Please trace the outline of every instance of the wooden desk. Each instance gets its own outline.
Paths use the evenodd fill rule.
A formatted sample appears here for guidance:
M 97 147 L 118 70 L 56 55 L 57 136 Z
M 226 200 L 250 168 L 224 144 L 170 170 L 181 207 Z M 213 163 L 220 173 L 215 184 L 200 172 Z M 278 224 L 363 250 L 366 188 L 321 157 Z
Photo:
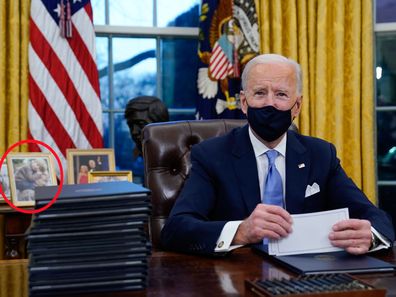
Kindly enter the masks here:
M 148 288 L 144 291 L 85 295 L 86 296 L 110 296 L 114 297 L 129 296 L 204 296 L 208 297 L 215 296 L 244 296 L 244 280 L 259 278 L 263 279 L 274 278 L 280 278 L 293 275 L 286 270 L 277 266 L 266 260 L 261 256 L 253 252 L 248 248 L 242 248 L 223 258 L 210 258 L 166 252 L 154 252 L 150 259 Z M 0 261 L 0 297 L 28 297 L 27 286 L 27 260 Z M 396 275 L 391 273 L 371 274 L 359 275 L 358 277 L 375 286 L 388 289 L 387 296 L 396 296 Z M 377 257 L 396 264 L 395 249 L 393 251 L 377 253 Z

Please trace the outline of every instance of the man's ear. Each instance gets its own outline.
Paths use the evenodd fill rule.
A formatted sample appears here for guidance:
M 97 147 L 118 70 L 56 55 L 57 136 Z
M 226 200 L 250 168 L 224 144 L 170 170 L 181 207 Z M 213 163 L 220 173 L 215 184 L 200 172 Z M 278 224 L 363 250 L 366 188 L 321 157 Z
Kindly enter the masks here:
M 292 117 L 293 119 L 297 117 L 299 114 L 300 113 L 302 104 L 303 96 L 301 95 L 302 96 L 298 96 L 296 101 L 295 106 L 293 109 L 292 113 Z
M 248 107 L 247 103 L 247 99 L 244 91 L 242 90 L 241 89 L 240 94 L 241 108 L 244 114 L 247 115 L 247 107 Z

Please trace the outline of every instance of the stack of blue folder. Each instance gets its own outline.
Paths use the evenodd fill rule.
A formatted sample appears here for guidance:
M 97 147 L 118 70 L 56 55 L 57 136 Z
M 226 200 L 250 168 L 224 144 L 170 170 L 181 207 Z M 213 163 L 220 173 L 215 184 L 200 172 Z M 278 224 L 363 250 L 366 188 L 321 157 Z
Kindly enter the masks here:
M 149 199 L 149 190 L 138 185 L 128 182 L 109 182 L 81 185 L 64 185 L 61 194 L 55 203 L 48 209 L 35 216 L 28 237 L 29 269 L 29 288 L 30 296 L 69 295 L 73 294 L 135 290 L 145 289 L 147 282 L 148 257 L 151 252 L 151 245 L 147 237 L 145 230 L 151 210 Z M 36 209 L 41 208 L 51 201 L 58 189 L 57 186 L 36 188 Z

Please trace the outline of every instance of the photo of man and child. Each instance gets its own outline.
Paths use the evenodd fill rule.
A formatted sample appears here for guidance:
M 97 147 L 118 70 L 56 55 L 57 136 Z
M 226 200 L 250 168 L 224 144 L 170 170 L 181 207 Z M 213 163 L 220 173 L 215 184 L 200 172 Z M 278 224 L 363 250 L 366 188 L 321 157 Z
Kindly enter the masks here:
M 38 186 L 42 186 L 57 185 L 56 176 L 50 163 L 50 157 L 48 156 L 37 157 L 17 156 L 11 156 L 8 162 L 11 166 L 9 166 L 10 174 L 10 181 L 12 192 L 12 198 L 16 205 L 20 202 L 34 202 L 34 189 Z

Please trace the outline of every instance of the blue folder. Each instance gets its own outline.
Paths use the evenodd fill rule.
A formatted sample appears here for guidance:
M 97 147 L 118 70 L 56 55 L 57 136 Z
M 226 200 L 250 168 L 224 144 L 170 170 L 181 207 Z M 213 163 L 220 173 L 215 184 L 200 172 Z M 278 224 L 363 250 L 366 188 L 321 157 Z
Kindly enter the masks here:
M 387 272 L 394 272 L 396 268 L 396 265 L 381 260 L 368 255 L 353 255 L 343 251 L 338 252 L 305 254 L 285 256 L 273 256 L 269 255 L 267 246 L 262 244 L 252 245 L 252 248 L 260 253 L 282 265 L 294 272 L 301 275 L 323 274 L 336 273 L 364 273 Z

